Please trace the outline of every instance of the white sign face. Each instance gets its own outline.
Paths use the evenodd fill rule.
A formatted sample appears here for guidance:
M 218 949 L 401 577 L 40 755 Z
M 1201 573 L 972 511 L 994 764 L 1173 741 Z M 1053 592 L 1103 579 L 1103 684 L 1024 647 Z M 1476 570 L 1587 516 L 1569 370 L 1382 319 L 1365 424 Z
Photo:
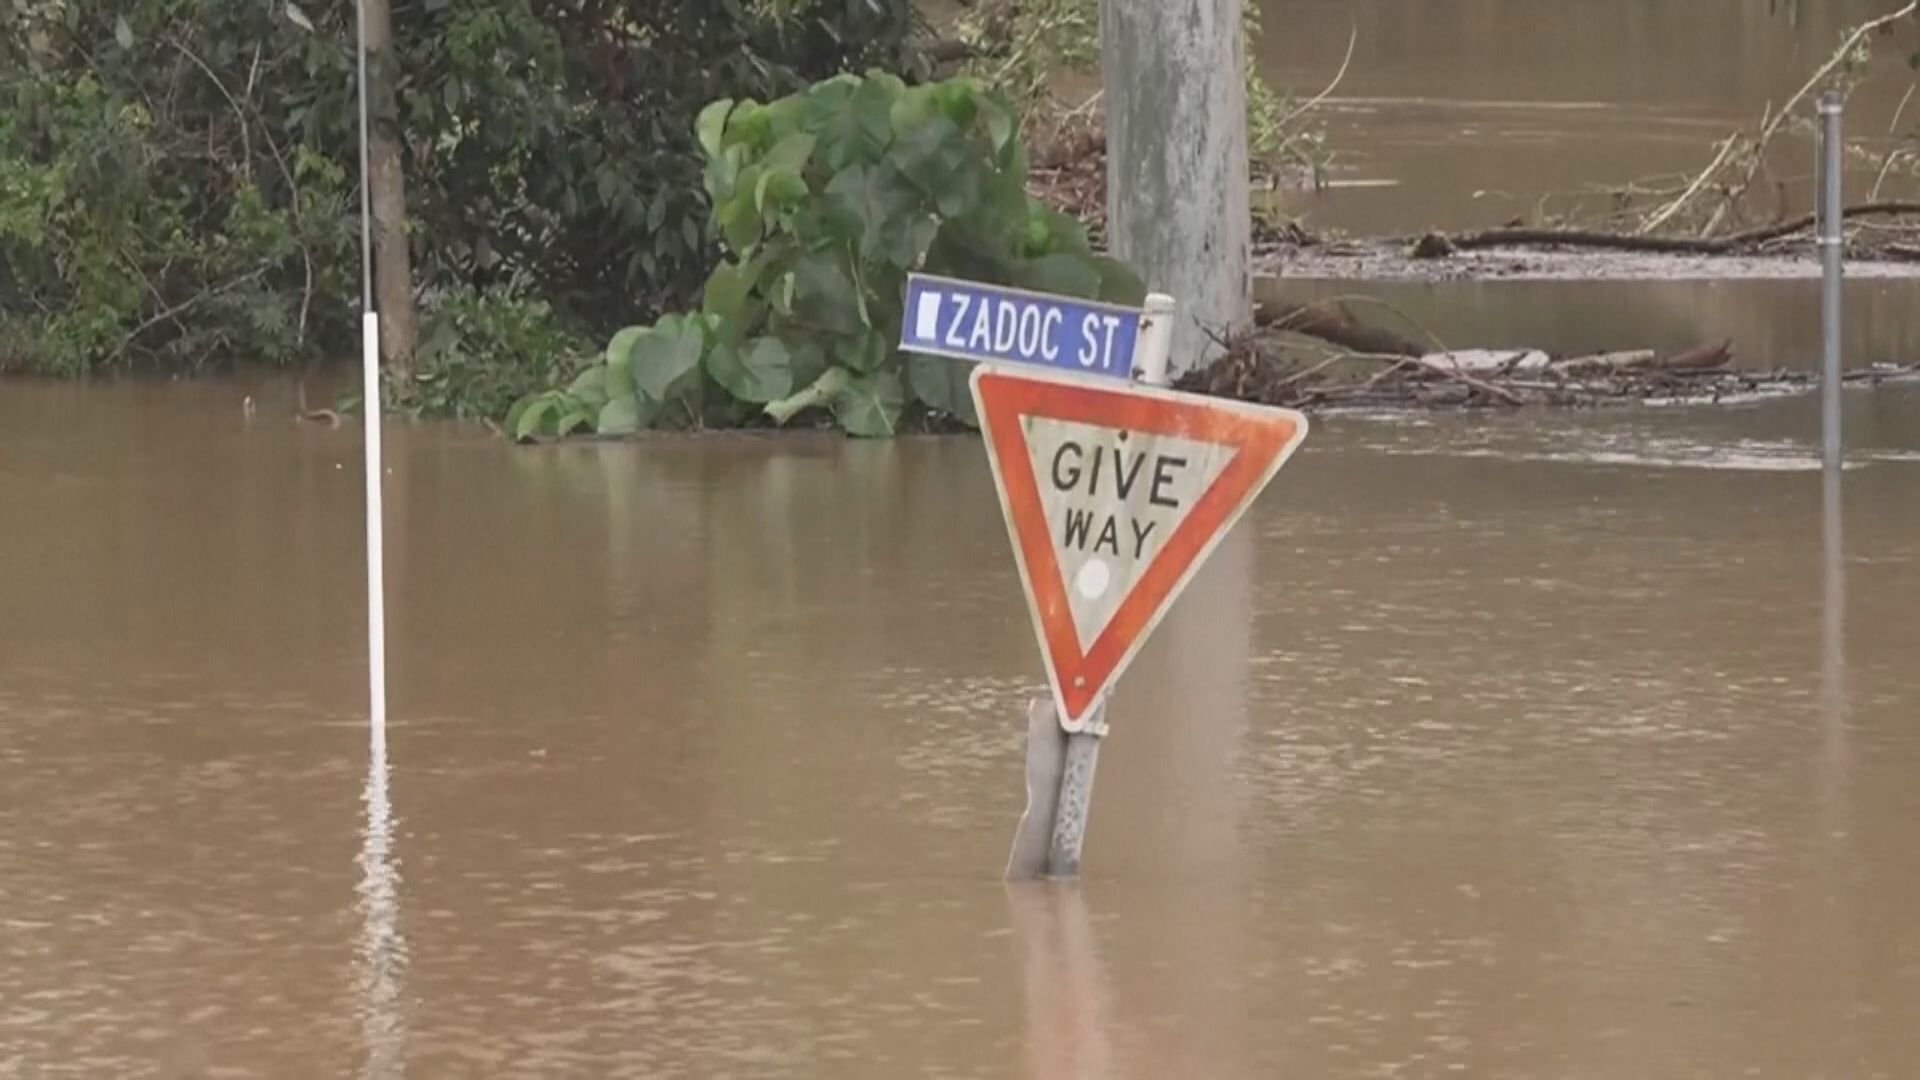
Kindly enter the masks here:
M 1173 436 L 1136 432 L 1047 417 L 1029 416 L 1021 418 L 1049 532 L 1053 539 L 1069 607 L 1082 651 L 1089 651 L 1121 603 L 1187 514 L 1237 453 L 1237 447 Z

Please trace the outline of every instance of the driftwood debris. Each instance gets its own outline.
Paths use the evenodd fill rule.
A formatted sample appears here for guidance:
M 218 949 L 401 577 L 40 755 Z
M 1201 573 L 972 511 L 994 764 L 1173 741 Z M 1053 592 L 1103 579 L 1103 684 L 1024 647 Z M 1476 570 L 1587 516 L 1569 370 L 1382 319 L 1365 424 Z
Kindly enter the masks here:
M 1256 325 L 1271 331 L 1297 333 L 1323 340 L 1357 352 L 1410 357 L 1416 357 L 1431 351 L 1428 346 L 1387 329 L 1366 325 L 1356 319 L 1339 302 L 1322 302 L 1310 305 L 1270 302 L 1261 304 L 1256 314 Z
M 1351 319 L 1303 322 L 1297 318 L 1284 328 L 1290 333 L 1308 333 L 1307 327 L 1331 332 L 1325 340 L 1344 347 L 1330 355 L 1303 352 L 1273 332 L 1278 320 L 1264 320 L 1265 328 L 1229 341 L 1226 354 L 1208 369 L 1191 373 L 1180 384 L 1185 390 L 1308 410 L 1590 407 L 1648 401 L 1711 401 L 1762 394 L 1798 392 L 1818 384 L 1815 373 L 1794 371 L 1744 371 L 1734 367 L 1734 344 L 1729 339 L 1663 355 L 1647 349 L 1552 358 L 1539 350 L 1400 351 L 1391 348 L 1350 351 L 1356 325 Z M 1883 366 L 1847 374 L 1849 384 L 1920 378 L 1920 365 L 1905 367 Z

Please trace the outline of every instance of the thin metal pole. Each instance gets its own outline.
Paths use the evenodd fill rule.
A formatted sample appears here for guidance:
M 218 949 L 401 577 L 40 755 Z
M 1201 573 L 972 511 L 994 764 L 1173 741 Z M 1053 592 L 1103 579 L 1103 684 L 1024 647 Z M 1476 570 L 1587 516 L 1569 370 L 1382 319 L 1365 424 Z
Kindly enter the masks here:
M 1085 728 L 1069 735 L 1048 858 L 1048 875 L 1054 877 L 1075 877 L 1079 874 L 1083 844 L 1090 814 L 1090 803 L 1101 742 L 1107 730 L 1104 721 L 1105 707 L 1103 703 L 1092 713 Z
M 1823 262 L 1822 310 L 1823 348 L 1822 405 L 1823 433 L 1823 463 L 1830 468 L 1839 468 L 1843 456 L 1841 400 L 1842 378 L 1842 292 L 1844 244 L 1844 226 L 1842 204 L 1843 147 L 1842 138 L 1842 106 L 1839 94 L 1830 90 L 1818 105 L 1822 136 L 1821 226 L 1818 240 Z
M 1090 814 L 1090 805 L 1100 746 L 1106 732 L 1104 701 L 1090 714 L 1083 729 L 1069 734 L 1049 848 L 1047 874 L 1053 877 L 1073 877 L 1079 874 L 1082 848 Z M 1176 303 L 1171 296 L 1157 293 L 1147 296 L 1134 379 L 1145 385 L 1164 386 L 1169 383 L 1170 354 Z

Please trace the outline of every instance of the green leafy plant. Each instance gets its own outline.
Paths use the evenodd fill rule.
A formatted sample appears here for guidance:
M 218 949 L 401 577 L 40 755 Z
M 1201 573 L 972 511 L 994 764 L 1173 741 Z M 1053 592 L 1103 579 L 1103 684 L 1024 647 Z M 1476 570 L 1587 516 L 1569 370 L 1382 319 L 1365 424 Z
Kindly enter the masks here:
M 75 373 L 112 368 L 187 370 L 228 362 L 296 364 L 355 354 L 359 284 L 355 4 L 289 0 L 0 0 L 0 369 Z M 905 66 L 911 0 L 604 0 L 564 5 L 535 0 L 411 0 L 391 4 L 392 48 L 372 57 L 369 76 L 394 90 L 400 109 L 388 119 L 401 135 L 415 290 L 449 297 L 515 280 L 517 295 L 545 300 L 557 321 L 601 337 L 632 318 L 690 304 L 720 252 L 703 227 L 710 213 L 691 116 L 717 96 L 775 98 L 842 70 Z M 494 383 L 476 380 L 487 405 L 398 385 L 403 401 L 431 412 L 493 409 Z M 549 361 L 527 353 L 528 376 L 551 382 Z
M 411 375 L 389 391 L 395 405 L 409 413 L 472 419 L 500 417 L 516 400 L 570 376 L 585 364 L 592 349 L 588 341 L 563 325 L 547 302 L 516 281 L 482 289 L 463 286 L 433 300 L 424 321 Z
M 1083 226 L 1026 195 L 1026 156 L 1014 112 L 1004 97 L 967 78 L 916 86 L 879 72 L 838 76 L 771 103 L 716 101 L 701 112 L 695 128 L 706 159 L 705 184 L 726 256 L 707 278 L 700 311 L 622 330 L 609 343 L 605 362 L 567 389 L 523 397 L 509 417 L 509 434 L 518 439 L 563 435 L 583 426 L 586 413 L 597 431 L 618 433 L 643 427 L 786 423 L 806 413 L 826 417 L 852 435 L 888 436 L 910 420 L 946 417 L 975 424 L 963 363 L 902 355 L 896 350 L 906 276 L 916 270 L 1126 303 L 1140 302 L 1145 288 L 1126 266 L 1090 251 Z

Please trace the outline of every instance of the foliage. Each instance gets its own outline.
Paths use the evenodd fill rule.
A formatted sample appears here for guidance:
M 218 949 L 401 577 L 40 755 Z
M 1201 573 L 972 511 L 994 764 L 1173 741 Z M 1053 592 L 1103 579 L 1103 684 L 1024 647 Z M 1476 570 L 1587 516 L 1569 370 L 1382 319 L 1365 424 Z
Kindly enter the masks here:
M 1099 58 L 1098 23 L 1099 0 L 984 0 L 958 21 L 960 39 L 975 46 L 979 54 L 969 72 L 1008 96 L 1026 121 L 1055 110 L 1052 84 L 1059 73 L 1096 70 Z
M 424 323 L 411 377 L 389 390 L 399 408 L 418 415 L 441 415 L 467 419 L 493 419 L 502 416 L 518 398 L 571 377 L 593 351 L 589 341 L 560 323 L 547 301 L 528 294 L 518 282 L 508 282 L 486 288 L 462 287 L 436 299 Z
M 1097 71 L 1099 61 L 1098 18 L 1099 0 L 980 0 L 956 24 L 960 40 L 973 47 L 977 55 L 967 72 L 1010 97 L 1021 117 L 1023 130 L 1035 136 L 1084 113 L 1091 103 L 1071 107 L 1057 98 L 1056 87 L 1061 73 Z M 1294 108 L 1290 94 L 1277 92 L 1250 62 L 1245 74 L 1250 155 L 1255 161 L 1291 165 L 1311 172 L 1316 182 L 1330 162 L 1324 129 L 1307 109 Z M 1251 1 L 1243 6 L 1243 33 L 1249 47 L 1262 35 L 1261 6 Z
M 347 174 L 330 158 L 296 142 L 268 116 L 268 85 L 307 69 L 299 44 L 305 35 L 274 9 L 240 3 L 199 5 L 163 0 L 132 6 L 74 0 L 59 4 L 16 3 L 0 9 L 0 340 L 0 368 L 68 373 L 141 359 L 192 370 L 218 354 L 284 361 L 310 354 L 319 342 L 350 335 L 351 315 L 323 298 L 352 294 L 352 235 Z
M 424 0 L 395 32 L 416 45 L 401 57 L 396 88 L 412 144 L 409 178 L 423 277 L 436 286 L 519 274 L 541 285 L 558 310 L 598 332 L 610 331 L 635 308 L 652 313 L 692 299 L 718 254 L 702 227 L 708 211 L 690 118 L 715 97 L 774 97 L 846 68 L 899 63 L 909 29 L 908 0 L 628 0 L 616 3 L 555 3 L 550 0 Z
M 850 434 L 879 437 L 897 432 L 909 409 L 973 422 L 963 364 L 920 357 L 905 359 L 896 351 L 906 275 L 915 270 L 1137 304 L 1145 288 L 1123 265 L 1090 252 L 1082 226 L 1026 195 L 1026 155 L 1009 102 L 969 78 L 911 87 L 889 74 L 875 73 L 839 76 L 768 104 L 721 99 L 700 112 L 696 130 L 706 156 L 705 182 L 727 257 L 708 276 L 700 311 L 623 329 L 608 345 L 606 361 L 567 389 L 527 398 L 514 409 L 508 429 L 515 438 L 564 434 L 590 414 L 595 430 L 617 434 L 642 427 L 741 423 L 758 415 L 779 423 L 821 409 Z
M 0 12 L 0 367 L 72 372 L 141 363 L 183 369 L 232 358 L 285 363 L 354 352 L 359 284 L 354 5 L 281 0 L 7 0 Z M 417 289 L 426 297 L 457 297 L 513 280 L 516 294 L 544 298 L 557 322 L 605 331 L 639 309 L 649 313 L 692 298 L 720 252 L 703 227 L 709 211 L 691 117 L 714 97 L 775 97 L 842 69 L 901 64 L 911 26 L 910 0 L 394 0 L 392 52 L 374 57 L 370 74 L 395 88 L 402 136 Z M 544 360 L 527 377 L 548 377 Z

